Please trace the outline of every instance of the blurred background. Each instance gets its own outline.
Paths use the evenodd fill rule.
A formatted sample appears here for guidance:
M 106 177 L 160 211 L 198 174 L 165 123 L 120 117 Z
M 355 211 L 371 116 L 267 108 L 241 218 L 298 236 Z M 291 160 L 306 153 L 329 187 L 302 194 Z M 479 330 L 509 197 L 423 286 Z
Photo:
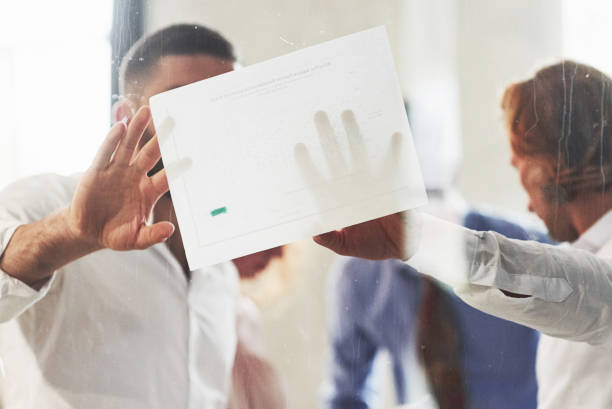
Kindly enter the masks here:
M 0 16 L 0 187 L 30 174 L 53 172 L 67 174 L 85 170 L 109 127 L 111 103 L 117 99 L 116 72 L 122 55 L 140 35 L 175 22 L 200 23 L 218 30 L 237 46 L 242 65 L 248 65 L 373 26 L 386 25 L 403 93 L 411 106 L 419 107 L 410 116 L 414 133 L 446 135 L 458 143 L 441 160 L 462 158 L 459 183 L 460 191 L 468 201 L 520 212 L 526 209 L 526 197 L 509 162 L 509 149 L 499 107 L 504 86 L 531 75 L 538 67 L 568 56 L 608 72 L 612 71 L 612 54 L 608 47 L 612 32 L 608 17 L 612 12 L 612 2 L 605 0 L 510 0 L 493 2 L 486 0 L 306 0 L 302 1 L 262 0 L 256 2 L 241 0 L 99 0 L 88 2 L 73 0 L 39 1 L 3 1 Z M 290 408 L 314 408 L 319 403 L 328 355 L 325 328 L 325 300 L 327 273 L 335 258 L 328 252 L 306 241 L 292 245 L 283 260 L 274 263 L 262 276 L 243 284 L 243 290 L 261 307 L 266 355 L 283 378 Z

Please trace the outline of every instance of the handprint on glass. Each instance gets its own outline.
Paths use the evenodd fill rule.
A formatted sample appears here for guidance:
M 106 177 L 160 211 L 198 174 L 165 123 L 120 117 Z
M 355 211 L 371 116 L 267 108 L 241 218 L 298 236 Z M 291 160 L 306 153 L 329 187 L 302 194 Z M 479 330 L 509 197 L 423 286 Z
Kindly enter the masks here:
M 368 153 L 363 135 L 352 110 L 347 110 L 341 113 L 341 118 L 348 142 L 350 157 L 348 161 L 344 156 L 337 136 L 326 113 L 322 111 L 315 113 L 314 122 L 318 135 L 319 141 L 329 172 L 329 177 L 317 166 L 305 144 L 301 143 L 296 144 L 294 148 L 294 155 L 301 175 L 306 185 L 312 192 L 319 209 L 322 213 L 329 210 L 370 199 L 376 200 L 376 193 L 391 193 L 394 189 L 394 177 L 400 169 L 399 160 L 403 137 L 398 131 L 392 135 L 381 165 L 375 166 Z

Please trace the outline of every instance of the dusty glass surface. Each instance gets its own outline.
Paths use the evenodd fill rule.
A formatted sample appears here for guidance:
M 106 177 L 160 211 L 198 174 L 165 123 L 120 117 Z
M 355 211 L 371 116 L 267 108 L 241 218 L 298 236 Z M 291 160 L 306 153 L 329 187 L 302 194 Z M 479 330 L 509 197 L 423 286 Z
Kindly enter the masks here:
M 606 300 L 610 270 L 606 261 L 609 233 L 610 127 L 612 53 L 608 52 L 612 28 L 607 20 L 612 8 L 607 0 L 489 1 L 485 0 L 285 1 L 100 0 L 92 2 L 65 1 L 2 2 L 0 16 L 0 188 L 18 182 L 0 195 L 0 408 L 125 407 L 339 408 L 360 407 L 457 408 L 538 408 L 610 407 L 612 385 L 603 385 L 611 360 Z M 473 230 L 496 231 L 510 238 L 567 244 L 552 248 L 506 241 L 493 234 L 474 235 L 425 219 L 421 252 L 408 264 L 395 260 L 376 262 L 341 257 L 308 239 L 202 272 L 188 272 L 177 231 L 171 239 L 168 221 L 176 222 L 169 195 L 152 205 L 164 186 L 159 177 L 139 196 L 122 203 L 147 203 L 143 210 L 111 205 L 115 193 L 149 180 L 144 173 L 107 179 L 91 172 L 90 190 L 74 195 L 80 176 L 22 178 L 43 174 L 71 175 L 89 169 L 109 130 L 109 117 L 137 129 L 136 110 L 154 94 L 378 25 L 386 27 L 430 203 L 420 211 Z M 111 58 L 111 43 L 125 54 L 136 31 L 148 35 L 183 22 L 192 30 L 214 29 L 234 47 L 235 62 L 223 42 L 215 52 L 170 51 L 175 44 L 156 53 L 133 54 L 136 74 L 117 91 L 110 87 L 124 54 Z M 81 206 L 95 218 L 111 214 L 120 228 L 89 231 L 125 231 L 113 216 L 116 209 L 144 230 L 147 221 L 160 222 L 154 236 L 132 240 L 73 240 L 86 230 L 57 217 L 81 218 L 67 211 Z M 554 67 L 512 95 L 505 93 L 511 84 L 534 78 L 539 69 Z M 119 161 L 110 150 L 94 161 L 94 170 Z M 133 248 L 164 239 L 168 240 L 142 252 Z M 139 166 L 151 168 L 155 161 L 141 156 Z M 144 142 L 153 136 L 153 128 L 144 126 Z M 492 315 L 535 327 L 546 335 Z M 423 277 L 412 266 L 445 282 Z M 526 134 L 541 142 L 521 142 Z M 586 253 L 564 253 L 571 246 Z

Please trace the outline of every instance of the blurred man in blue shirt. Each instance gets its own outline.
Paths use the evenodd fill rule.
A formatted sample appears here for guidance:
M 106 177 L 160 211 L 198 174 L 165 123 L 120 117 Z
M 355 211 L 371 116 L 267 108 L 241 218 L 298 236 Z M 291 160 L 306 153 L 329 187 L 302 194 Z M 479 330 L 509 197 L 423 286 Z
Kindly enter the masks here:
M 331 391 L 327 401 L 329 409 L 373 408 L 381 391 L 372 382 L 378 374 L 375 362 L 378 352 L 386 350 L 390 356 L 397 404 L 403 404 L 415 399 L 415 391 L 409 391 L 410 379 L 421 377 L 416 369 L 422 366 L 429 387 L 440 409 L 499 409 L 535 409 L 537 405 L 537 387 L 535 364 L 538 335 L 536 331 L 489 315 L 472 308 L 432 279 L 426 278 L 406 264 L 397 260 L 375 261 L 346 258 L 335 269 L 330 306 L 330 334 L 332 346 Z M 418 121 L 412 121 L 416 149 L 419 155 L 430 202 L 426 211 L 474 230 L 493 230 L 515 239 L 549 241 L 546 235 L 469 208 L 453 188 L 460 159 L 460 147 L 456 134 L 443 128 L 433 129 L 439 122 L 426 120 L 429 128 L 421 128 Z M 435 107 L 434 100 L 429 106 L 426 102 L 419 105 L 421 118 L 427 117 L 427 106 Z M 416 356 L 421 365 L 415 364 Z

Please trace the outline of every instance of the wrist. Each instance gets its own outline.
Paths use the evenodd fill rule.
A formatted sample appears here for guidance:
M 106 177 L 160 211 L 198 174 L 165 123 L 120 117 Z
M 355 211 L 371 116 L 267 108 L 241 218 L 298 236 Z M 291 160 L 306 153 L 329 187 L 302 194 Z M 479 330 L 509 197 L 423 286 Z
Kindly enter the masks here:
M 68 208 L 56 213 L 40 221 L 22 225 L 17 228 L 0 258 L 0 268 L 9 275 L 18 279 L 34 288 L 39 287 L 59 268 L 100 248 L 96 243 L 85 239 L 71 227 Z
M 423 227 L 423 218 L 420 212 L 413 210 L 407 210 L 399 214 L 403 225 L 403 241 L 399 249 L 401 253 L 398 258 L 405 261 L 414 256 L 417 252 L 420 246 Z
M 75 258 L 77 258 L 98 250 L 102 249 L 103 247 L 96 238 L 86 232 L 86 230 L 81 227 L 79 223 L 75 222 L 71 214 L 71 210 L 69 207 L 56 214 L 53 227 L 57 234 L 58 238 L 65 246 L 73 249 L 75 254 Z

